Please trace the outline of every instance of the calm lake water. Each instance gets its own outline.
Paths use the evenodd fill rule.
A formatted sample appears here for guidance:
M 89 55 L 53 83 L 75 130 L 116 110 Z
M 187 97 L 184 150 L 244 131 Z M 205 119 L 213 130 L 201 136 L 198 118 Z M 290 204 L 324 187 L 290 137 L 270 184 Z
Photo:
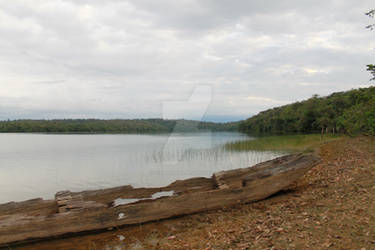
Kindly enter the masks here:
M 0 203 L 11 201 L 19 201 L 38 197 L 47 198 L 53 198 L 56 192 L 62 190 L 78 191 L 92 189 L 104 188 L 130 184 L 136 187 L 146 187 L 167 185 L 175 180 L 201 176 L 208 177 L 217 171 L 247 167 L 260 162 L 280 156 L 278 152 L 240 152 L 226 151 L 223 146 L 226 142 L 252 139 L 244 134 L 236 133 L 221 132 L 219 133 L 193 133 L 145 135 L 117 135 L 37 134 L 0 134 Z

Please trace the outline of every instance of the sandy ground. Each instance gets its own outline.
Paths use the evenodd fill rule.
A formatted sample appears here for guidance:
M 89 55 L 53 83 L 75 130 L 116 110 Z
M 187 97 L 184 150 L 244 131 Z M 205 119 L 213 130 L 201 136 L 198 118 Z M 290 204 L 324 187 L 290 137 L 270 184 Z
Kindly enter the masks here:
M 21 246 L 22 249 L 330 249 L 375 249 L 375 138 L 361 137 L 352 139 L 342 139 L 321 145 L 318 151 L 323 161 L 311 170 L 294 186 L 263 201 L 250 204 L 240 204 L 233 208 L 224 208 L 220 210 L 118 229 L 102 233 L 53 240 Z

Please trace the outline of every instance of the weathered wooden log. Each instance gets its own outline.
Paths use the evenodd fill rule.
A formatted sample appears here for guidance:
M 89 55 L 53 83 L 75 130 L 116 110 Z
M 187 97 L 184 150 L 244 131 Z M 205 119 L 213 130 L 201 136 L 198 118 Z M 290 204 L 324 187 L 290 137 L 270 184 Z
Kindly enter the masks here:
M 69 191 L 61 191 L 55 194 L 55 200 L 58 207 L 58 212 L 61 213 L 67 212 L 69 211 L 86 209 L 90 208 L 107 207 L 105 204 L 94 202 L 96 201 L 84 201 L 83 198 L 82 194 L 77 193 L 73 193 Z
M 61 235 L 107 229 L 121 226 L 141 223 L 194 213 L 231 206 L 238 203 L 246 203 L 261 200 L 289 186 L 317 163 L 319 159 L 312 155 L 297 154 L 285 156 L 247 168 L 217 172 L 210 178 L 194 178 L 182 181 L 177 181 L 168 186 L 160 188 L 144 188 L 134 189 L 129 186 L 100 190 L 75 193 L 67 191 L 57 193 L 55 202 L 39 200 L 40 204 L 23 202 L 24 209 L 18 209 L 16 213 L 4 212 L 6 207 L 17 207 L 16 203 L 0 205 L 0 247 L 7 244 L 61 236 Z M 50 207 L 46 210 L 46 202 Z M 39 207 L 44 208 L 38 213 Z

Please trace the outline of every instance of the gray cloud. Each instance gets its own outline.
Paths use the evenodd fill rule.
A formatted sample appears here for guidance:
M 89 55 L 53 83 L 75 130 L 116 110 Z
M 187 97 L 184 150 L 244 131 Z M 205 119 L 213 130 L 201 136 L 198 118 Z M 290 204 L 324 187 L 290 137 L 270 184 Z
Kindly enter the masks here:
M 207 85 L 212 87 L 212 101 L 207 111 L 206 117 L 246 117 L 263 109 L 306 98 L 314 94 L 324 95 L 369 84 L 369 74 L 365 70 L 365 65 L 374 61 L 374 33 L 363 28 L 372 21 L 363 14 L 374 7 L 372 1 L 327 0 L 323 2 L 306 0 L 270 1 L 188 0 L 176 1 L 168 0 L 154 1 L 148 0 L 126 1 L 113 0 L 105 1 L 90 0 L 74 1 L 32 1 L 16 0 L 11 2 L 0 0 L 0 119 L 13 118 L 57 118 L 80 117 L 114 118 L 162 117 L 162 102 L 187 100 L 197 86 Z M 185 117 L 194 117 L 193 113 Z

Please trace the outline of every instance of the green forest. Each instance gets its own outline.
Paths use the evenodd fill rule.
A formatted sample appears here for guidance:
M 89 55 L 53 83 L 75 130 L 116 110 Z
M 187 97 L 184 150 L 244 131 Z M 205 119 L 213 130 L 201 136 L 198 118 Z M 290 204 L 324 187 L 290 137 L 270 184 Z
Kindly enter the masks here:
M 89 119 L 32 120 L 16 120 L 0 121 L 0 132 L 73 133 L 161 133 L 182 132 L 213 131 L 238 131 L 254 135 L 267 134 L 322 133 L 343 133 L 351 135 L 360 134 L 364 134 L 375 135 L 375 87 L 364 88 L 356 89 L 344 92 L 337 92 L 325 97 L 320 97 L 316 95 L 307 100 L 286 105 L 263 111 L 258 114 L 240 122 L 219 123 L 184 120 L 142 119 L 119 119 L 111 120 Z
M 375 135 L 375 87 L 364 88 L 356 89 L 344 92 L 337 92 L 325 97 L 319 97 L 316 95 L 307 100 L 267 110 L 260 113 L 240 123 L 239 128 L 240 131 L 252 134 L 280 134 L 329 132 L 330 133 L 346 133 L 350 135 L 359 134 L 368 134 Z
M 216 131 L 233 131 L 237 130 L 237 123 L 223 123 L 203 122 L 187 120 L 174 120 L 152 119 L 145 119 L 123 120 L 119 119 L 113 120 L 85 119 L 66 119 L 62 120 L 22 120 L 0 121 L 0 132 L 6 132 L 49 133 L 159 133 L 182 132 L 193 132 L 205 130 Z

